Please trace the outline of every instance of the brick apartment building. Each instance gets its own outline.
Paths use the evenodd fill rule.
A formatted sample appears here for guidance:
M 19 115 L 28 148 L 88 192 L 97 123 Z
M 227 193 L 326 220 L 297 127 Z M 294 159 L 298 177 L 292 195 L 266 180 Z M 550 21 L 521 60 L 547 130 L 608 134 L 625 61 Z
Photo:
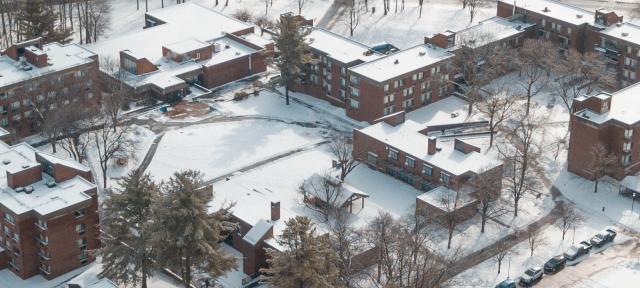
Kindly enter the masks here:
M 0 269 L 8 269 L 23 279 L 38 275 L 51 279 L 80 267 L 95 260 L 89 252 L 100 247 L 97 193 L 90 170 L 74 161 L 66 160 L 38 151 L 27 144 L 23 143 L 12 146 L 0 142 L 1 175 L 0 206 Z
M 422 44 L 377 59 L 354 66 L 348 69 L 347 116 L 360 121 L 374 122 L 378 118 L 400 111 L 410 111 L 439 100 L 449 95 L 453 90 L 453 85 L 451 81 L 453 75 L 452 62 L 453 54 L 442 48 L 429 44 Z
M 542 37 L 558 44 L 563 48 L 573 48 L 582 53 L 595 52 L 601 55 L 606 62 L 608 70 L 617 80 L 617 88 L 623 88 L 639 81 L 638 61 L 640 61 L 640 26 L 627 22 L 623 22 L 623 17 L 614 12 L 603 9 L 591 11 L 552 0 L 525 0 L 515 2 L 516 6 L 507 1 L 498 1 L 497 14 L 498 16 L 535 24 L 537 33 L 531 34 L 535 37 Z
M 72 44 L 63 45 L 58 43 L 51 43 L 44 45 L 41 38 L 14 44 L 0 54 L 0 126 L 15 136 L 22 137 L 36 133 L 41 121 L 33 107 L 41 109 L 57 109 L 64 105 L 97 105 L 100 88 L 98 74 L 98 55 L 78 45 Z
M 635 84 L 612 94 L 604 93 L 588 97 L 576 98 L 573 103 L 570 125 L 570 137 L 568 157 L 568 171 L 594 181 L 593 168 L 593 159 L 591 152 L 597 143 L 602 143 L 609 154 L 613 154 L 617 160 L 617 167 L 608 173 L 611 177 L 621 180 L 626 176 L 640 171 L 640 134 L 640 106 L 638 102 L 638 95 L 640 91 L 640 84 Z
M 416 188 L 426 192 L 416 198 L 417 208 L 425 208 L 429 216 L 437 217 L 446 213 L 452 212 L 453 205 L 444 207 L 442 199 L 451 196 L 451 200 L 460 201 L 455 206 L 462 220 L 468 219 L 476 213 L 478 201 L 475 197 L 475 189 L 472 182 L 475 177 L 482 177 L 488 173 L 496 173 L 502 177 L 502 162 L 482 153 L 480 148 L 457 136 L 465 127 L 483 125 L 483 123 L 464 123 L 464 117 L 446 112 L 451 108 L 465 107 L 465 102 L 453 96 L 407 114 L 403 110 L 382 118 L 375 124 L 353 132 L 353 148 L 355 157 L 373 169 L 390 175 Z M 451 117 L 460 117 L 459 123 L 451 124 Z M 500 193 L 501 187 L 497 187 L 495 193 Z
M 293 88 L 294 91 L 302 92 L 323 100 L 327 101 L 334 105 L 341 107 L 346 107 L 347 94 L 349 93 L 348 76 L 348 69 L 353 66 L 380 58 L 384 55 L 371 49 L 371 47 L 321 28 L 311 28 L 311 32 L 306 37 L 307 42 L 313 62 L 309 65 L 309 74 L 300 82 L 295 84 Z
M 109 57 L 118 61 L 122 72 L 120 77 L 133 94 L 139 97 L 151 97 L 165 101 L 177 101 L 189 94 L 209 93 L 209 89 L 258 73 L 266 71 L 266 58 L 274 49 L 273 43 L 254 34 L 254 26 L 193 3 L 186 3 L 145 13 L 145 28 L 140 31 L 88 45 L 102 57 Z M 106 77 L 112 81 L 113 77 Z

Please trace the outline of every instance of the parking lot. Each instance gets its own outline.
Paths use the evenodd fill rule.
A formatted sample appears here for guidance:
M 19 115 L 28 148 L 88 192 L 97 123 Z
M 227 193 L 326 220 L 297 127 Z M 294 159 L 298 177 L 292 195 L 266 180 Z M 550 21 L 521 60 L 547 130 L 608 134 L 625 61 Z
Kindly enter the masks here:
M 621 243 L 617 242 L 607 244 L 599 249 L 594 248 L 590 254 L 585 256 L 584 260 L 573 266 L 567 266 L 555 274 L 551 275 L 545 274 L 540 282 L 533 286 L 542 287 L 556 288 L 563 287 L 602 287 L 602 286 L 590 284 L 588 280 L 596 274 L 608 268 L 625 262 L 634 261 L 636 262 L 640 260 L 640 242 L 634 238 L 630 238 Z M 617 286 L 620 287 L 638 287 L 639 283 L 625 283 L 630 286 Z

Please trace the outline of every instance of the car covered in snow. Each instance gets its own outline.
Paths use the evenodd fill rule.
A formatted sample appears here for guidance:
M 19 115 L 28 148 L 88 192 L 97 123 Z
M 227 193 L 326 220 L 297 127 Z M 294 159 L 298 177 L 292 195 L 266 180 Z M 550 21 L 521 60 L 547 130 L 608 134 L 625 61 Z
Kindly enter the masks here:
M 578 244 L 581 245 L 587 250 L 587 254 L 588 253 L 591 251 L 592 247 L 591 243 L 590 243 L 587 241 L 582 241 Z
M 536 266 L 530 268 L 526 270 L 520 278 L 520 284 L 524 286 L 528 286 L 533 284 L 542 279 L 543 273 L 543 271 L 541 267 Z
M 516 288 L 516 281 L 513 279 L 506 279 L 494 287 L 497 288 Z
M 548 274 L 555 273 L 560 270 L 564 268 L 566 261 L 566 260 L 563 255 L 558 255 L 548 260 L 544 265 L 544 272 Z
M 591 238 L 590 242 L 594 247 L 599 248 L 608 243 L 612 242 L 615 238 L 617 234 L 617 233 L 614 229 L 608 228 L 598 233 L 593 237 Z
M 574 265 L 582 261 L 585 255 L 589 254 L 589 250 L 591 249 L 583 245 L 577 244 L 579 245 L 573 245 L 566 250 L 563 254 L 564 257 L 567 265 Z

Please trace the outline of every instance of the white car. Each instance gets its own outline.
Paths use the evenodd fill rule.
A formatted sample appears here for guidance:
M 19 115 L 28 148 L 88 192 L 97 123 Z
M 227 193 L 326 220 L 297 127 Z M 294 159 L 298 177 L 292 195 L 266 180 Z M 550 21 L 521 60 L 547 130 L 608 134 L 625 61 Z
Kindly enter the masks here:
M 540 267 L 536 266 L 530 268 L 526 270 L 520 278 L 520 283 L 525 286 L 531 285 L 541 279 L 543 275 L 543 269 Z

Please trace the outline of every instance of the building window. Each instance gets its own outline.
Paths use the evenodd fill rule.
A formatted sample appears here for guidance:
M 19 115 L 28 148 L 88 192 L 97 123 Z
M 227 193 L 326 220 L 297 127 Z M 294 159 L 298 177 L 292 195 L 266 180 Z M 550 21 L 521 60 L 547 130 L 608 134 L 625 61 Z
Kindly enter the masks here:
M 355 84 L 355 85 L 359 84 L 359 78 L 353 75 L 352 75 L 348 78 L 350 78 L 350 83 Z
M 353 99 L 349 99 L 349 104 L 352 109 L 358 109 L 359 107 L 359 101 Z
M 11 216 L 9 213 L 5 213 L 4 216 L 4 218 L 5 222 L 10 223 L 15 225 L 15 219 L 12 214 Z
M 389 90 L 389 84 L 384 84 L 384 92 L 388 92 Z
M 624 135 L 625 139 L 629 139 L 632 138 L 633 134 L 633 129 L 626 129 Z
M 86 248 L 87 244 L 87 239 L 85 238 L 81 238 L 76 241 L 79 248 Z
M 624 143 L 623 144 L 623 152 L 630 152 L 631 150 L 632 143 L 630 142 L 626 142 Z
M 390 148 L 388 148 L 388 158 L 393 160 L 397 160 L 398 158 L 398 151 L 394 149 Z
M 432 176 L 433 170 L 433 168 L 429 165 L 424 164 L 422 168 L 422 174 L 428 176 Z
M 383 111 L 384 116 L 385 115 L 388 115 L 394 113 L 395 111 L 395 106 L 391 105 L 392 106 L 385 107 Z
M 395 81 L 394 82 L 394 88 L 398 88 L 400 86 L 400 82 L 401 81 L 397 80 Z
M 19 101 L 14 101 L 16 102 L 12 102 L 10 105 L 11 110 L 14 111 L 18 110 L 20 107 L 21 106 Z
M 394 101 L 395 99 L 395 98 L 394 94 L 389 94 L 391 95 L 386 95 L 383 100 L 384 104 L 390 103 Z
M 415 159 L 407 156 L 406 158 L 405 156 L 405 166 L 413 168 L 415 165 Z
M 426 103 L 426 102 L 430 101 L 431 97 L 431 91 L 428 91 L 421 94 L 421 101 L 422 103 Z
M 631 155 L 629 154 L 630 155 L 625 155 L 622 157 L 622 161 L 621 161 L 623 166 L 628 166 L 631 162 L 632 158 L 631 160 Z
M 352 87 L 350 87 L 350 95 L 355 97 L 359 97 L 359 89 Z
M 76 225 L 76 232 L 81 235 L 83 235 L 86 231 L 86 225 L 83 223 L 81 223 Z
M 411 99 L 408 99 L 404 101 L 403 102 L 403 107 L 404 109 L 408 109 L 412 108 L 414 103 L 413 104 L 414 99 L 413 98 L 409 98 Z
M 85 208 L 80 208 L 82 209 L 75 210 L 73 213 L 74 217 L 77 218 L 83 217 L 85 214 Z
M 48 236 L 39 235 L 37 238 L 37 240 L 40 244 L 45 245 L 49 244 L 48 243 Z
M 450 179 L 450 175 L 446 173 L 442 172 L 440 174 L 440 182 L 442 183 L 449 184 Z
M 46 220 L 41 219 L 38 219 L 35 221 L 35 225 L 41 229 L 44 230 L 46 230 L 48 226 L 47 227 L 47 223 Z

